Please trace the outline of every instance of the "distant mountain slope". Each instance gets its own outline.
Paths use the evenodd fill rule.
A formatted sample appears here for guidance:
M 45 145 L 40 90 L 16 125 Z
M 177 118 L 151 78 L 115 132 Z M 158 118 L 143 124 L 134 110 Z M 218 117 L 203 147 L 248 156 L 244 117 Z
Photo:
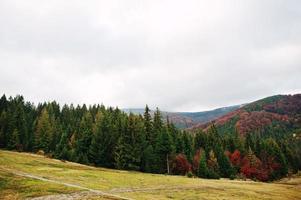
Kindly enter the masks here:
M 176 127 L 181 128 L 189 128 L 201 123 L 201 124 L 206 123 L 215 119 L 237 109 L 241 107 L 243 105 L 237 105 L 233 106 L 225 107 L 207 111 L 199 112 L 174 112 L 162 111 L 162 116 L 165 121 L 168 115 L 169 120 L 174 123 Z M 144 109 L 140 108 L 128 108 L 122 110 L 127 113 L 133 112 L 131 113 L 135 114 L 142 114 L 144 113 Z M 153 114 L 153 111 L 150 113 Z
M 243 135 L 253 132 L 269 132 L 273 134 L 284 132 L 286 133 L 294 130 L 298 132 L 301 127 L 301 94 L 294 95 L 278 95 L 265 98 L 246 105 L 219 118 L 209 123 L 204 124 L 200 123 L 196 125 L 191 128 L 192 130 L 197 129 L 207 129 L 213 122 L 221 132 L 224 133 L 236 130 Z

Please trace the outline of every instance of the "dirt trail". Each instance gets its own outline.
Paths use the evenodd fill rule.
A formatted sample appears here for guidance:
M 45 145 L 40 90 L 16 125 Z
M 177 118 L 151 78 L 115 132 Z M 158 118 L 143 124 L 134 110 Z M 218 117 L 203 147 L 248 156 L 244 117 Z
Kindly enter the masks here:
M 67 194 L 63 194 L 51 195 L 44 196 L 33 198 L 25 199 L 28 200 L 88 200 L 94 197 L 99 197 L 97 198 L 98 200 L 100 196 L 101 199 L 106 200 L 120 200 L 114 197 L 103 196 L 95 193 L 94 192 L 86 191 L 82 191 L 80 192 L 76 192 Z
M 87 195 L 101 196 L 105 198 L 103 199 L 109 199 L 128 200 L 132 200 L 134 199 L 119 196 L 114 194 L 107 193 L 99 190 L 92 189 L 78 185 L 54 180 L 34 175 L 27 173 L 22 172 L 9 169 L 7 169 L 0 167 L 0 169 L 11 173 L 15 175 L 34 179 L 42 181 L 54 183 L 63 185 L 69 187 L 71 187 L 81 189 L 86 191 L 84 192 L 79 192 L 68 194 L 52 195 L 36 198 L 33 199 L 40 200 L 38 199 L 56 200 L 60 200 L 59 196 L 64 197 L 66 198 L 61 198 L 62 199 L 84 199 L 81 197 L 89 196 Z M 72 195 L 76 195 L 73 198 Z

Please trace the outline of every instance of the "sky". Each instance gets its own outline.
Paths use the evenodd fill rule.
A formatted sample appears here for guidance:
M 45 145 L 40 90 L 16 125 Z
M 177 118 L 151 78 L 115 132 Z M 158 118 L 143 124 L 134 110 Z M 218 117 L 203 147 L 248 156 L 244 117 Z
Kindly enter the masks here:
M 122 0 L 118 1 L 86 0 L 53 0 L 49 1 L 33 0 L 0 0 L 0 96 L 4 93 L 8 96 L 20 94 L 27 100 L 34 103 L 55 100 L 60 103 L 89 104 L 103 104 L 107 106 L 117 106 L 121 108 L 142 108 L 147 104 L 153 108 L 158 107 L 162 110 L 171 111 L 199 111 L 250 102 L 265 97 L 277 94 L 290 94 L 301 93 L 301 0 L 295 0 L 191 0 L 187 1 L 173 0 Z

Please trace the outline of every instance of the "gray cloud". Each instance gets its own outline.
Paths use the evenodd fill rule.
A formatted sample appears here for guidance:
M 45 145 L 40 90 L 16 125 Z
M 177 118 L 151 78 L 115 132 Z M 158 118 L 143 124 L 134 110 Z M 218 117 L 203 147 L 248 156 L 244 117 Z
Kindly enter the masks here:
M 273 0 L 225 1 L 218 0 L 210 1 L 201 1 L 195 0 L 187 2 L 170 0 L 152 1 L 76 1 L 2 0 L 0 4 L 0 93 L 5 93 L 9 95 L 22 94 L 28 99 L 35 102 L 55 99 L 62 103 L 103 103 L 107 105 L 123 107 L 142 107 L 147 103 L 153 107 L 157 106 L 164 110 L 181 111 L 194 111 L 247 102 L 278 93 L 297 93 L 301 91 L 301 2 L 297 0 Z

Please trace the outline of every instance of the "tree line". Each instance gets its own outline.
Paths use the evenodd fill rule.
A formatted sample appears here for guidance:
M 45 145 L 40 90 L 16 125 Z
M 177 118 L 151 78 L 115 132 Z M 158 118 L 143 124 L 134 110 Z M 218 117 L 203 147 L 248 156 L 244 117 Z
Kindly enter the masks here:
M 163 120 L 158 108 L 152 116 L 150 110 L 146 105 L 144 115 L 127 114 L 117 108 L 107 107 L 103 105 L 82 106 L 66 105 L 60 106 L 56 101 L 41 103 L 36 106 L 32 103 L 24 101 L 22 96 L 11 97 L 7 99 L 4 94 L 0 100 L 0 147 L 4 149 L 31 152 L 38 152 L 54 158 L 103 167 L 139 171 L 153 173 L 185 175 L 206 178 L 218 178 L 222 177 L 233 178 L 250 178 L 263 181 L 275 180 L 285 176 L 290 172 L 295 173 L 300 169 L 300 141 L 293 138 L 261 137 L 256 134 L 249 134 L 244 138 L 235 131 L 224 134 L 220 134 L 217 128 L 213 125 L 205 132 L 201 130 L 193 133 L 178 129 L 167 119 Z

